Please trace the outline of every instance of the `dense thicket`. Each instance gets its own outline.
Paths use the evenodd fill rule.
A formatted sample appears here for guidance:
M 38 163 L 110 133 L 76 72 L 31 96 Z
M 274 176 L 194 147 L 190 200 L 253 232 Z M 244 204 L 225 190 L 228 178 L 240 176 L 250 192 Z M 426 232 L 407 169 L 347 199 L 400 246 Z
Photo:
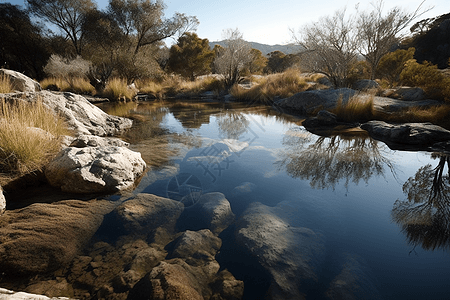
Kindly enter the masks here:
M 45 39 L 41 28 L 31 22 L 30 18 L 27 12 L 23 10 L 18 6 L 15 6 L 8 3 L 0 3 L 0 67 L 19 71 L 30 77 L 38 79 L 42 79 L 44 76 L 43 68 L 50 56 L 50 45 L 49 40 Z

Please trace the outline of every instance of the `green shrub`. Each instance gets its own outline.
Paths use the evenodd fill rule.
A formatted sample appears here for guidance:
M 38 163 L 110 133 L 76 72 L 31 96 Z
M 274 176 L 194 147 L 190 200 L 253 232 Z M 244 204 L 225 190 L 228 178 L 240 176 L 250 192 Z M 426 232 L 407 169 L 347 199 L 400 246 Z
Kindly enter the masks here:
M 382 79 L 386 82 L 391 86 L 395 86 L 399 84 L 400 80 L 400 74 L 403 70 L 407 62 L 412 59 L 415 51 L 415 48 L 412 47 L 407 50 L 402 50 L 400 49 L 393 52 L 387 54 L 382 57 L 376 71 L 377 76 Z
M 450 79 L 438 70 L 437 66 L 426 61 L 422 64 L 418 63 L 415 59 L 411 59 L 406 62 L 405 66 L 400 74 L 400 79 L 402 84 L 422 88 L 426 93 L 428 97 L 435 99 L 450 101 Z

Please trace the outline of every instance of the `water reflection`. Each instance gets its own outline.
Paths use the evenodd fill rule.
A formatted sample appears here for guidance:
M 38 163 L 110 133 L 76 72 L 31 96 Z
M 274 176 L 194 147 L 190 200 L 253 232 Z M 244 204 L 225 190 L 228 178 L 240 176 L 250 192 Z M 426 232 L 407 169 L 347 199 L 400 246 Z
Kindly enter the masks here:
M 450 170 L 444 175 L 445 164 L 449 170 L 450 159 L 450 155 L 438 154 L 434 154 L 433 157 L 439 159 L 438 165 L 433 169 L 430 163 L 422 167 L 416 172 L 415 176 L 408 179 L 403 186 L 403 191 L 407 196 L 408 201 L 397 200 L 394 204 L 392 215 L 393 219 L 402 227 L 402 231 L 406 234 L 410 244 L 414 246 L 420 245 L 427 250 L 434 250 L 439 248 L 446 249 L 450 249 Z
M 380 176 L 384 175 L 386 166 L 395 176 L 395 171 L 392 163 L 384 154 L 380 148 L 378 142 L 361 133 L 355 136 L 336 135 L 329 137 L 319 137 L 314 141 L 315 136 L 311 134 L 303 128 L 298 128 L 294 131 L 288 132 L 283 139 L 283 144 L 285 148 L 281 153 L 281 160 L 278 162 L 279 166 L 285 168 L 288 174 L 292 177 L 310 181 L 310 186 L 316 189 L 334 188 L 342 181 L 346 190 L 351 182 L 357 185 L 362 179 L 366 184 L 372 176 Z
M 220 134 L 220 138 L 228 139 L 232 139 L 239 140 L 242 135 L 248 131 L 250 122 L 243 113 L 235 110 L 230 110 L 217 116 L 217 123 Z

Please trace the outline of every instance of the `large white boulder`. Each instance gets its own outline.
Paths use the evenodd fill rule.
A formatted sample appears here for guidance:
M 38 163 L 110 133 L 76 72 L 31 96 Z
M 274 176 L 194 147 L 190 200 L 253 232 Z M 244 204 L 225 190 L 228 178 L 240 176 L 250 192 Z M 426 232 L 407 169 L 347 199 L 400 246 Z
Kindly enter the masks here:
M 8 76 L 11 84 L 14 91 L 19 92 L 34 92 L 41 91 L 41 87 L 39 83 L 21 73 L 15 71 L 4 69 L 0 69 L 0 75 L 4 75 Z
M 83 148 L 69 147 L 61 151 L 53 161 L 49 163 L 45 171 L 46 178 L 51 185 L 56 187 L 60 187 L 62 191 L 77 193 L 102 193 L 115 192 L 133 187 L 136 180 L 142 176 L 146 168 L 146 164 L 142 158 L 140 153 L 132 151 L 126 147 L 108 146 L 106 147 L 87 147 Z
M 27 93 L 6 94 L 6 101 L 24 101 L 33 102 L 41 100 L 45 106 L 62 116 L 68 124 L 69 128 L 75 132 L 73 133 L 77 136 L 85 134 L 89 135 L 106 136 L 112 136 L 118 134 L 132 126 L 132 120 L 125 118 L 110 115 L 91 103 L 83 96 L 71 93 L 66 93 L 46 91 L 39 91 L 41 92 Z

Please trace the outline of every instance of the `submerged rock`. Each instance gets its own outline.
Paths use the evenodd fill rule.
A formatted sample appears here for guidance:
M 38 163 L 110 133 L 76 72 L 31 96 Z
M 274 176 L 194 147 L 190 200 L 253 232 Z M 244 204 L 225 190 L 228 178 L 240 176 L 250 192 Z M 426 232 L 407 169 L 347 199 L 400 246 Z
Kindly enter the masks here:
M 235 216 L 231 209 L 230 203 L 229 202 L 222 193 L 215 192 L 217 193 L 209 193 L 202 195 L 196 204 L 190 207 L 186 208 L 178 223 L 178 227 L 182 230 L 188 229 L 193 230 L 207 229 L 211 230 L 214 234 L 218 235 L 235 221 Z
M 141 193 L 120 205 L 112 212 L 113 218 L 125 231 L 126 234 L 129 234 L 141 236 L 143 235 L 147 236 L 154 232 L 159 228 L 163 229 L 168 235 L 174 234 L 177 220 L 184 208 L 176 201 L 170 199 L 157 196 L 150 194 Z
M 237 186 L 234 188 L 233 188 L 232 192 L 231 192 L 233 196 L 243 196 L 250 193 L 255 191 L 257 186 L 253 183 L 249 182 L 243 182 L 243 183 L 238 186 Z
M 0 219 L 0 268 L 4 275 L 27 275 L 50 272 L 58 269 L 68 264 L 87 243 L 99 227 L 105 214 L 112 210 L 113 206 L 109 201 L 93 201 L 89 202 L 74 200 L 68 200 L 50 204 L 37 203 L 22 209 L 5 212 Z
M 356 255 L 346 255 L 346 257 L 341 271 L 332 281 L 326 293 L 326 298 L 332 300 L 340 300 L 344 299 L 349 300 L 365 299 L 372 300 L 378 300 L 382 298 L 375 284 L 375 281 L 371 272 L 362 258 Z
M 258 260 L 258 262 L 271 274 L 271 284 L 268 291 L 267 299 L 304 299 L 304 292 L 308 287 L 317 283 L 318 279 L 317 273 L 324 258 L 325 250 L 322 235 L 304 227 L 295 227 L 291 225 L 289 217 L 277 207 L 272 208 L 257 202 L 251 204 L 237 223 L 236 234 L 236 239 L 239 244 Z
M 223 271 L 219 272 L 220 268 L 215 256 L 221 246 L 221 240 L 216 237 L 209 229 L 197 231 L 187 231 L 181 234 L 173 243 L 173 248 L 168 257 L 171 259 L 162 262 L 157 266 L 141 280 L 135 286 L 130 292 L 128 299 L 132 300 L 137 299 L 220 299 L 241 299 L 243 295 L 243 282 L 235 279 L 228 271 Z
M 60 187 L 63 192 L 83 193 L 104 193 L 115 192 L 133 187 L 137 179 L 142 176 L 146 168 L 146 164 L 141 157 L 140 153 L 134 152 L 125 147 L 109 146 L 104 147 L 88 147 L 82 148 L 70 147 L 62 150 L 52 162 L 50 162 L 45 171 L 46 178 L 52 186 Z

